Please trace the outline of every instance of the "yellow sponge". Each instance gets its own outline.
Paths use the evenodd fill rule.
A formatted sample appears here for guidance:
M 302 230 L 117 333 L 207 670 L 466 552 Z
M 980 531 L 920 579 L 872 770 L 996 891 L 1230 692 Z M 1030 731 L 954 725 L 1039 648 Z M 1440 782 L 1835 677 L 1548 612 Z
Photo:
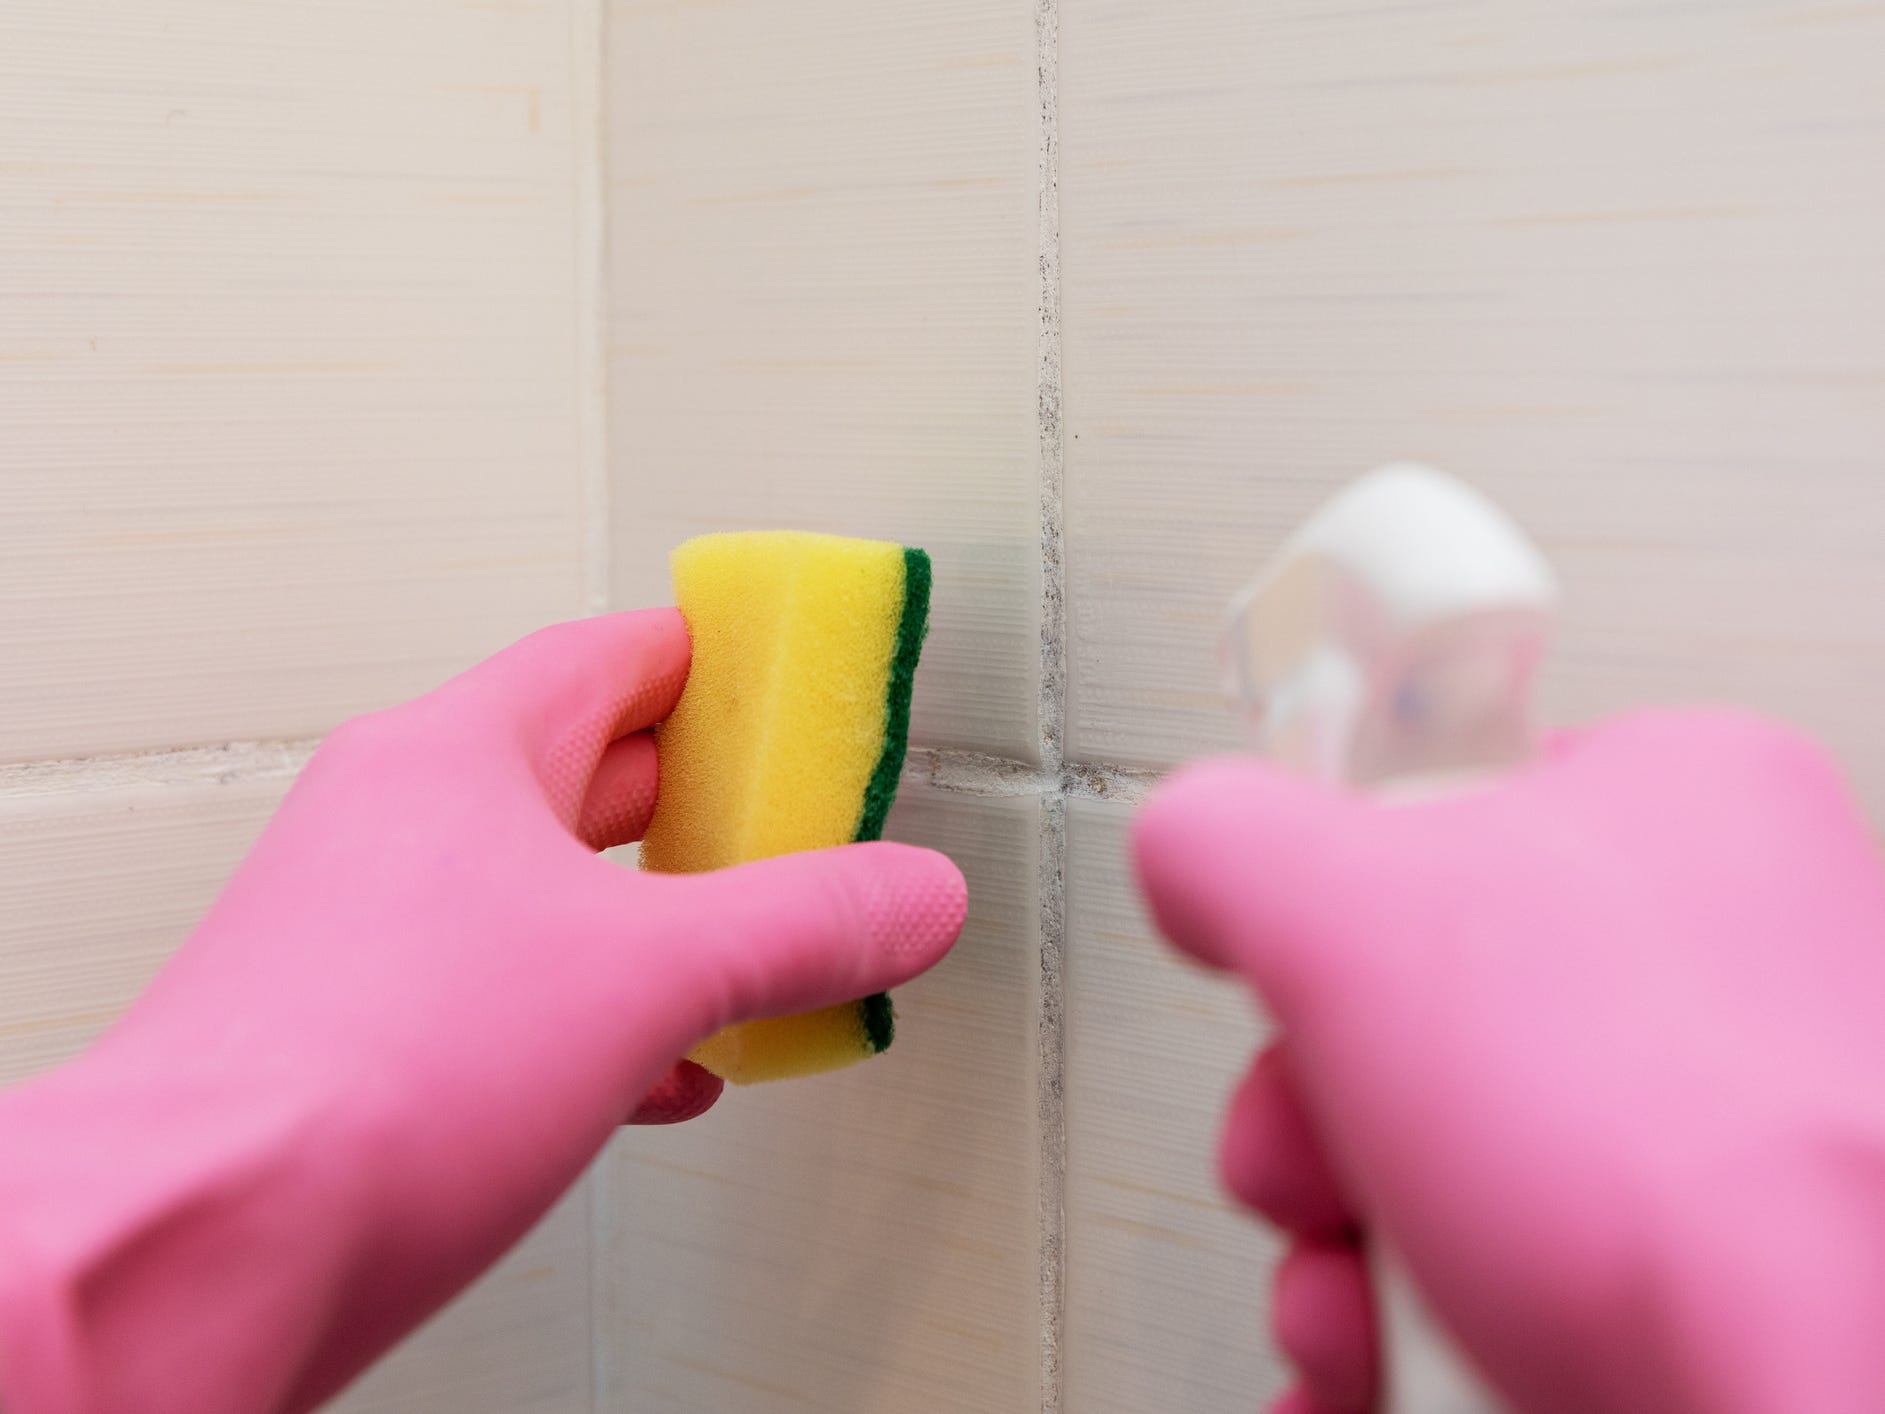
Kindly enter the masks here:
M 671 557 L 676 601 L 692 634 L 692 668 L 679 705 L 657 732 L 660 780 L 656 811 L 640 849 L 643 868 L 665 872 L 700 872 L 779 854 L 878 838 L 894 794 L 907 742 L 910 693 L 927 619 L 931 567 L 924 551 L 887 543 L 790 531 L 701 536 L 680 546 Z M 889 997 L 882 995 L 808 1014 L 730 1026 L 695 1049 L 690 1058 L 731 1082 L 741 1084 L 832 1070 L 885 1050 L 893 1036 Z

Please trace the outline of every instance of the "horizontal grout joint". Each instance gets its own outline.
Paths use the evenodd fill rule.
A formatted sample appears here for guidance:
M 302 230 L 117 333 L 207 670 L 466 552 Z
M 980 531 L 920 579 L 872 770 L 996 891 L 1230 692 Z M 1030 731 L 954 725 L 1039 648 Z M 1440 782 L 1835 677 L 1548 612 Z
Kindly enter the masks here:
M 208 746 L 88 757 L 0 764 L 0 798 L 104 790 L 140 785 L 175 786 L 292 779 L 315 753 L 320 738 L 271 741 L 240 741 Z M 985 753 L 917 748 L 908 751 L 902 780 L 945 793 L 982 797 L 1077 798 L 1133 803 L 1141 801 L 1160 777 L 1157 771 L 1105 763 L 1069 763 L 1054 773 L 1030 763 Z
M 974 752 L 912 748 L 907 755 L 903 780 L 948 793 L 987 797 L 1077 798 L 1136 803 L 1146 796 L 1161 774 L 1156 771 L 1104 763 L 1069 763 L 1054 771 L 1008 758 Z
M 208 746 L 78 758 L 0 764 L 0 799 L 116 789 L 137 786 L 227 785 L 250 780 L 290 780 L 300 772 L 319 745 L 319 738 L 270 741 L 241 741 Z
M 966 751 L 911 749 L 907 754 L 902 779 L 941 791 L 978 796 L 1005 797 L 1045 796 L 1055 793 L 1054 777 L 1037 766 L 1012 759 Z
M 1140 768 L 1125 767 L 1106 763 L 1075 763 L 1066 764 L 1061 770 L 1058 786 L 1060 795 L 1070 798 L 1103 800 L 1135 805 L 1145 798 L 1160 778 L 1161 772 Z

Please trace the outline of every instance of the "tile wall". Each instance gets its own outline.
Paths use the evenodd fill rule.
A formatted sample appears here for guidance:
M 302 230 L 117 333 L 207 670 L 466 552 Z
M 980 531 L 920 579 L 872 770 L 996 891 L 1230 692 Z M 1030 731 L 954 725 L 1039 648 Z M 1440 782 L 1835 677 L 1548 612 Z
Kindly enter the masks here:
M 1376 461 L 1419 456 L 1459 470 L 1513 506 L 1560 563 L 1572 594 L 1547 704 L 1565 722 L 1640 701 L 1727 695 L 1800 718 L 1840 750 L 1874 811 L 1885 810 L 1885 629 L 1885 198 L 1877 7 L 1815 3 L 1248 3 L 1244 0 L 420 0 L 280 9 L 216 0 L 24 1 L 0 20 L 0 1074 L 14 1079 L 83 1045 L 186 931 L 319 736 L 345 715 L 405 696 L 542 621 L 665 598 L 666 548 L 703 529 L 780 524 L 921 542 L 937 560 L 936 609 L 895 835 L 949 849 L 972 878 L 972 923 L 958 954 L 903 996 L 904 1036 L 889 1057 L 829 1082 L 736 1095 L 701 1125 L 624 1135 L 568 1203 L 479 1288 L 348 1398 L 358 1410 L 1203 1412 L 1255 1406 L 1284 1379 L 1263 1331 L 1270 1242 L 1218 1198 L 1209 1165 L 1221 1101 L 1263 1028 L 1238 994 L 1169 960 L 1150 939 L 1122 870 L 1129 806 L 1172 761 L 1235 744 L 1214 692 L 1213 634 L 1224 596 L 1320 497 Z

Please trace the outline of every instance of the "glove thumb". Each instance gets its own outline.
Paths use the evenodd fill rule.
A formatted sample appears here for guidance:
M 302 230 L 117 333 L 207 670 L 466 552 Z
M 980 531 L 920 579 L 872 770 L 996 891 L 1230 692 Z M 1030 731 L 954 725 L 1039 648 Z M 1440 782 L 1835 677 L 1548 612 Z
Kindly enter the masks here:
M 1184 768 L 1161 785 L 1136 815 L 1132 837 L 1133 861 L 1143 895 L 1162 934 L 1205 964 L 1247 975 L 1285 1027 L 1318 999 L 1346 986 L 1358 970 L 1353 929 L 1345 925 L 1358 889 L 1378 893 L 1385 883 L 1366 805 L 1260 762 L 1222 759 Z
M 665 907 L 675 910 L 678 935 L 686 941 L 687 969 L 698 992 L 704 1034 L 733 1022 L 796 1013 L 849 1001 L 897 987 L 934 965 L 957 940 L 967 913 L 967 887 L 959 870 L 947 857 L 931 850 L 893 843 L 868 843 L 779 857 L 700 875 L 661 876 Z

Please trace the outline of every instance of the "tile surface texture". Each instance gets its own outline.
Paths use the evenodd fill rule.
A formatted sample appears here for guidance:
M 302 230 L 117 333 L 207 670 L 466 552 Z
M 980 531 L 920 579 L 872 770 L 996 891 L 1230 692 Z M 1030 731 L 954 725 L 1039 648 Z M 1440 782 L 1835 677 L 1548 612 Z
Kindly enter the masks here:
M 0 13 L 0 663 L 0 761 L 319 733 L 344 716 L 407 696 L 535 625 L 582 611 L 570 5 L 340 2 L 296 7 L 167 0 L 127 7 L 94 0 L 18 0 Z
M 1031 6 L 1011 0 L 813 0 L 677 5 L 660 0 L 618 0 L 610 6 L 610 452 L 614 476 L 616 602 L 623 607 L 670 602 L 666 555 L 683 538 L 718 529 L 797 528 L 889 539 L 926 547 L 937 568 L 932 628 L 916 687 L 914 740 L 1032 758 L 1037 746 L 1039 555 L 1035 402 L 1037 233 L 1034 38 Z

